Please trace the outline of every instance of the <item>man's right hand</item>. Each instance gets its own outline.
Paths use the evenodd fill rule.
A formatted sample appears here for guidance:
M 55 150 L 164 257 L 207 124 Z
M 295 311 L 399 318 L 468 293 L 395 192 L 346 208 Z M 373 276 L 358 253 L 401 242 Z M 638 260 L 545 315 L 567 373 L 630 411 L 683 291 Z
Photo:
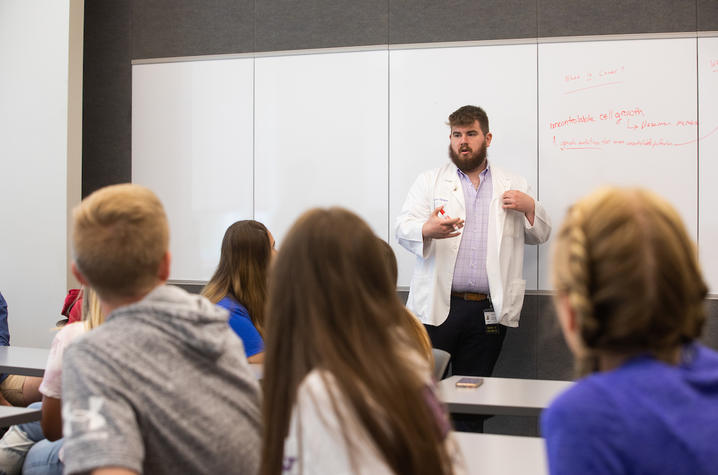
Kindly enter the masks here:
M 429 218 L 422 227 L 422 235 L 424 239 L 441 239 L 454 237 L 460 234 L 459 230 L 464 226 L 464 220 L 457 218 L 443 218 L 440 214 L 444 206 L 442 206 L 435 209 Z

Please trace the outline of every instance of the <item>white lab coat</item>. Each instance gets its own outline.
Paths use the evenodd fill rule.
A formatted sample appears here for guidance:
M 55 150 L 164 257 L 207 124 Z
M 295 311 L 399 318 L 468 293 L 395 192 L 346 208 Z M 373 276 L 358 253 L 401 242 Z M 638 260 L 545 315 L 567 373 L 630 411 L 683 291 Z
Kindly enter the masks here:
M 445 213 L 452 218 L 466 218 L 464 194 L 457 172 L 457 167 L 451 162 L 442 167 L 422 173 L 411 187 L 396 224 L 396 237 L 401 245 L 417 256 L 407 306 L 424 324 L 439 325 L 445 321 L 449 312 L 451 289 L 456 259 L 462 235 L 452 238 L 422 240 L 422 227 L 435 208 L 443 204 Z M 503 210 L 501 196 L 507 190 L 518 190 L 533 196 L 525 178 L 504 171 L 494 165 L 490 165 L 493 189 L 489 215 L 486 264 L 491 298 L 499 323 L 511 327 L 518 327 L 526 283 L 522 276 L 524 244 L 537 244 L 545 242 L 549 237 L 551 229 L 550 219 L 541 204 L 536 200 L 534 225 L 530 225 L 523 213 L 513 210 Z

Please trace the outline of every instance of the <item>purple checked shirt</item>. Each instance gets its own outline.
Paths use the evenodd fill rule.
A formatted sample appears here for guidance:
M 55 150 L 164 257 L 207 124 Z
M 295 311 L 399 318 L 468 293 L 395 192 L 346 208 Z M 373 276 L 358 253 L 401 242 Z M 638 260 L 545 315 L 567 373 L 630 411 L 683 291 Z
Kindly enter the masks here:
M 480 182 L 478 188 L 474 188 L 469 177 L 457 169 L 458 174 L 463 190 L 465 202 L 466 216 L 454 270 L 452 285 L 452 291 L 461 292 L 489 293 L 489 285 L 486 265 L 489 212 L 493 189 L 490 168 L 487 163 L 487 167 L 480 175 Z

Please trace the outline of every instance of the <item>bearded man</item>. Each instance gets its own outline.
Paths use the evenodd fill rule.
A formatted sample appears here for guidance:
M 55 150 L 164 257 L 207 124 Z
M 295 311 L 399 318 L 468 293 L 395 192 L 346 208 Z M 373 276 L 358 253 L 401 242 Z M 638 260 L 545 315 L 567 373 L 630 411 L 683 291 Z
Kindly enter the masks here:
M 425 325 L 434 347 L 451 353 L 452 374 L 472 376 L 490 376 L 498 358 L 508 327 L 518 327 L 525 287 L 522 272 L 524 244 L 541 244 L 549 238 L 551 227 L 549 217 L 540 203 L 533 198 L 526 179 L 502 170 L 487 160 L 487 150 L 492 140 L 487 113 L 479 107 L 468 105 L 460 108 L 449 116 L 450 135 L 449 156 L 451 161 L 439 168 L 422 173 L 412 186 L 396 223 L 396 236 L 400 244 L 416 256 L 416 264 L 411 283 L 407 306 Z

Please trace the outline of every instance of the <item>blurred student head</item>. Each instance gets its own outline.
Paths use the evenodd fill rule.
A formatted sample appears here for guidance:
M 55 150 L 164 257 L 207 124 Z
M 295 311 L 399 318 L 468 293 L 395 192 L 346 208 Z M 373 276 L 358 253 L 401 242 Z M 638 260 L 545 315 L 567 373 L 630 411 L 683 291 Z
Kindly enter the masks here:
M 169 232 L 167 218 L 162 204 L 153 192 L 139 185 L 122 184 L 109 186 L 96 191 L 84 199 L 74 210 L 72 243 L 74 258 L 73 269 L 80 281 L 94 288 L 102 301 L 112 302 L 140 298 L 167 279 L 169 274 Z
M 421 353 L 433 368 L 434 360 L 432 349 L 432 345 L 428 334 L 422 323 L 404 306 L 404 313 L 413 335 L 418 351 Z M 398 279 L 398 266 L 396 256 L 390 245 L 382 239 L 377 238 L 381 247 L 385 261 L 393 282 L 396 283 Z
M 229 226 L 225 233 L 221 247 L 220 261 L 214 274 L 201 293 L 215 304 L 229 294 L 246 308 L 255 327 L 263 334 L 264 324 L 264 312 L 267 290 L 267 274 L 271 258 L 275 252 L 275 244 L 273 236 L 263 224 L 254 220 L 244 220 L 236 222 Z
M 671 363 L 681 345 L 698 337 L 705 320 L 703 302 L 707 289 L 700 272 L 696 250 L 677 212 L 668 202 L 651 192 L 640 189 L 603 188 L 587 196 L 571 207 L 554 244 L 553 281 L 557 292 L 556 306 L 567 343 L 577 358 L 577 370 L 580 375 L 599 370 L 601 356 L 629 357 L 642 352 Z
M 334 400 L 345 399 L 372 438 L 380 454 L 396 473 L 444 473 L 448 463 L 434 416 L 422 396 L 426 383 L 419 370 L 429 373 L 428 364 L 419 357 L 403 307 L 396 292 L 396 279 L 386 264 L 385 251 L 380 241 L 365 222 L 352 212 L 338 208 L 310 210 L 301 216 L 292 226 L 273 265 L 269 292 L 264 389 L 264 422 L 273 429 L 264 433 L 263 473 L 280 473 L 283 456 L 283 446 L 298 388 L 305 376 L 315 368 L 330 376 L 335 383 L 327 386 Z M 376 411 L 377 403 L 384 411 Z

